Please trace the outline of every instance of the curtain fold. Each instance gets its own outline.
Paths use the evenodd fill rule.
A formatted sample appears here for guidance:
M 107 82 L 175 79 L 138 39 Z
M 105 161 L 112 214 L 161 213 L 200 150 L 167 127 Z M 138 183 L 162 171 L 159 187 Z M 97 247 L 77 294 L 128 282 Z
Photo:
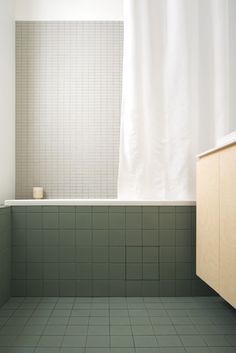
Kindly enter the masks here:
M 197 153 L 214 146 L 216 140 L 227 133 L 229 121 L 228 104 L 228 0 L 124 0 L 124 44 L 123 89 L 120 142 L 120 156 L 118 182 L 118 199 L 148 200 L 195 200 L 195 158 Z

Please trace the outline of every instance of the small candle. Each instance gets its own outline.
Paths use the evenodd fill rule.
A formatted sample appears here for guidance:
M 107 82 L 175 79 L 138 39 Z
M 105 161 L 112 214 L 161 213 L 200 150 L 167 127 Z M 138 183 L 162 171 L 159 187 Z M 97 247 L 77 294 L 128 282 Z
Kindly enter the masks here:
M 33 198 L 36 199 L 42 199 L 43 197 L 43 187 L 33 187 Z

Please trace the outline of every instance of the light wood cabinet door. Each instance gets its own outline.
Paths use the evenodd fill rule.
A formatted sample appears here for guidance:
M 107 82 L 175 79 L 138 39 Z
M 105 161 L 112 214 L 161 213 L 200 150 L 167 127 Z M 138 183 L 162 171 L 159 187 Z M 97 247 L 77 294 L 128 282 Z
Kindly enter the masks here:
M 197 275 L 218 292 L 219 290 L 219 234 L 220 230 L 219 221 L 219 153 L 213 153 L 199 159 L 197 163 L 197 265 Z
M 236 309 L 236 144 L 221 151 L 220 156 L 220 293 L 224 299 L 228 301 Z

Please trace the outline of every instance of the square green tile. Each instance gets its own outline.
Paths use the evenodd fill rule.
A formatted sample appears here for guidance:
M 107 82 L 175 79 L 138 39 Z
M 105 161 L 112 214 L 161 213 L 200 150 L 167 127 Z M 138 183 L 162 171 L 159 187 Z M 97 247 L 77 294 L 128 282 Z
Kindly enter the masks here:
M 128 230 L 127 228 L 126 233 L 126 245 L 129 246 L 141 246 L 142 244 L 142 234 L 141 230 Z
M 93 296 L 98 297 L 104 297 L 109 295 L 109 282 L 106 280 L 94 280 L 93 283 Z
M 141 296 L 142 292 L 142 281 L 140 280 L 127 280 L 126 283 L 126 295 L 129 297 Z
M 107 246 L 109 242 L 109 237 L 108 230 L 104 229 L 99 229 L 101 230 L 95 229 L 93 231 L 93 246 Z
M 109 242 L 110 246 L 124 246 L 125 244 L 125 230 L 120 230 L 122 229 L 116 230 L 111 230 L 110 228 L 109 233 Z
M 158 230 L 150 230 L 143 229 L 142 234 L 142 242 L 143 246 L 158 246 L 159 244 L 159 235 Z
M 43 213 L 57 213 L 59 211 L 59 207 L 57 206 L 42 206 L 42 209 Z
M 180 263 L 176 263 L 176 279 L 181 280 L 188 280 L 193 279 L 193 271 L 192 264 L 190 263 L 186 263 L 178 262 Z
M 143 217 L 142 221 L 142 225 L 143 229 L 156 229 L 158 226 L 158 214 L 152 212 L 148 213 L 144 212 L 142 216 Z
M 91 262 L 92 260 L 92 251 L 91 247 L 84 247 L 80 246 L 82 247 L 77 247 L 76 250 L 76 258 L 77 262 Z
M 174 247 L 167 247 L 161 246 L 159 250 L 160 258 L 160 262 L 175 262 L 176 260 L 176 248 Z
M 82 213 L 76 213 L 76 228 L 79 229 L 88 229 L 92 228 L 92 213 L 85 213 L 80 212 Z
M 176 214 L 179 213 L 186 213 L 184 214 L 188 213 L 192 213 L 193 207 L 195 210 L 195 205 L 194 207 L 192 206 L 176 206 Z
M 111 334 L 111 347 L 123 347 L 125 348 L 134 347 L 134 342 L 133 337 L 131 334 L 130 336 L 126 335 L 118 335 L 112 336 Z
M 93 213 L 93 218 L 92 220 L 93 224 L 93 228 L 96 229 L 108 229 L 108 213 Z
M 12 220 L 13 228 L 16 229 L 22 229 L 26 228 L 26 213 L 24 212 L 14 212 L 12 216 Z
M 109 278 L 111 279 L 115 279 L 115 280 L 119 279 L 124 280 L 125 278 L 125 264 L 123 263 L 111 263 L 109 266 Z
M 85 347 L 86 343 L 86 336 L 73 336 L 66 335 L 63 339 L 62 347 L 69 347 L 73 348 Z
M 90 263 L 82 263 L 82 262 L 77 264 L 77 278 L 81 280 L 81 279 L 86 280 L 90 280 L 92 277 L 92 264 Z
M 87 335 L 88 330 L 88 326 L 86 325 L 69 325 L 66 327 L 65 334 L 66 335 L 71 336 L 75 335 L 73 336 L 83 335 Z
M 87 334 L 90 336 L 97 336 L 95 335 L 102 336 L 109 336 L 109 326 L 107 325 L 100 325 L 102 326 L 94 325 L 90 325 L 88 326 L 88 330 Z
M 59 247 L 57 246 L 43 247 L 43 261 L 46 262 L 59 262 Z
M 27 255 L 27 262 L 42 262 L 43 258 L 43 247 L 37 246 L 28 246 L 26 251 Z
M 177 335 L 168 335 L 166 336 L 162 335 L 158 335 L 156 336 L 158 344 L 161 347 L 179 347 L 183 346 L 183 345 L 180 339 Z
M 93 279 L 99 280 L 108 279 L 109 277 L 109 267 L 107 263 L 93 263 L 93 270 L 92 268 Z
M 59 245 L 62 246 L 75 246 L 75 230 L 71 229 L 60 229 L 59 234 Z
M 58 210 L 60 214 L 61 213 L 75 213 L 76 209 L 76 207 L 74 206 L 59 206 Z
M 55 279 L 53 280 L 59 279 L 59 267 L 58 263 L 44 263 L 43 266 L 43 270 L 44 278 L 47 279 Z
M 91 297 L 92 295 L 92 281 L 90 280 L 77 280 L 76 285 L 76 295 L 80 297 Z
M 142 268 L 143 274 L 143 279 L 146 280 L 158 280 L 159 278 L 159 264 L 145 263 L 144 263 Z
M 43 213 L 43 228 L 46 229 L 57 229 L 59 226 L 59 217 L 58 213 Z
M 160 230 L 159 232 L 160 246 L 175 246 L 176 240 L 176 238 L 175 229 L 168 229 L 164 230 Z
M 155 280 L 146 280 L 142 281 L 142 296 L 145 297 L 158 297 L 159 295 L 159 281 Z
M 191 247 L 176 247 L 176 262 L 183 262 L 187 263 L 188 262 L 192 262 L 193 260 L 193 248 Z
M 12 258 L 13 262 L 25 262 L 26 260 L 26 247 L 22 247 L 22 246 L 20 247 L 13 247 L 12 250 Z
M 27 279 L 33 280 L 42 279 L 43 277 L 43 267 L 42 263 L 27 263 Z
M 176 277 L 176 264 L 173 262 L 168 263 L 166 262 L 162 262 L 160 265 L 160 279 L 163 280 L 174 280 Z
M 129 280 L 134 280 L 141 279 L 142 277 L 142 265 L 139 263 L 128 263 L 126 266 L 126 278 Z
M 76 246 L 91 246 L 92 244 L 92 232 L 93 231 L 84 229 L 80 229 L 76 231 Z
M 76 258 L 76 248 L 71 246 L 66 246 L 62 247 L 59 247 L 59 261 L 62 262 L 74 262 Z
M 27 231 L 24 229 L 16 229 L 12 231 L 12 244 L 16 246 L 25 246 L 26 244 L 26 237 Z
M 131 336 L 132 334 L 131 326 L 129 325 L 111 325 L 110 328 L 110 335 L 113 336 Z
M 43 233 L 42 229 L 28 229 L 27 231 L 26 238 L 28 247 L 29 246 L 42 246 L 43 244 Z
M 162 229 L 175 229 L 176 224 L 175 221 L 175 214 L 173 213 L 160 213 L 159 216 L 159 228 Z
M 59 232 L 58 230 L 50 229 L 46 229 L 48 230 L 43 230 L 43 240 L 44 246 L 58 246 L 59 244 Z
M 14 296 L 19 297 L 17 296 L 22 296 L 22 297 L 26 295 L 26 280 L 18 280 L 12 279 L 11 284 L 11 294 Z
M 108 213 L 109 211 L 109 207 L 107 206 L 92 206 L 92 212 L 95 213 Z
M 132 325 L 131 328 L 132 328 L 132 332 L 134 336 L 137 335 L 154 335 L 153 327 L 150 325 Z
M 175 297 L 176 293 L 175 282 L 175 280 L 160 280 L 160 296 L 166 297 L 165 296 L 169 297 L 170 296 Z
M 135 347 L 143 347 L 147 348 L 152 347 L 158 347 L 158 345 L 156 337 L 153 335 L 140 335 L 136 336 L 135 334 L 134 339 Z
M 182 342 L 185 347 L 203 347 L 207 345 L 204 340 L 201 336 L 193 335 L 181 335 L 179 336 Z
M 109 216 L 109 228 L 112 229 L 124 229 L 125 227 L 125 213 L 110 213 Z
M 26 279 L 26 263 L 13 263 L 12 266 L 12 279 L 16 280 L 19 279 Z
M 77 278 L 76 264 L 74 263 L 60 263 L 59 266 L 59 278 L 65 280 L 63 279 L 68 279 L 72 280 Z
M 76 294 L 76 281 L 74 280 L 60 280 L 59 283 L 59 290 L 60 296 L 70 296 L 74 297 Z
M 20 335 L 22 336 L 18 336 L 16 340 L 13 343 L 14 346 L 23 347 L 36 347 L 40 339 L 40 336 L 38 335 L 26 336 Z
M 124 263 L 125 261 L 125 247 L 123 246 L 114 246 L 110 247 L 109 248 L 109 261 L 112 263 Z
M 142 248 L 143 253 L 142 258 L 143 256 L 143 262 L 146 263 L 157 263 L 159 260 L 159 248 L 154 246 L 155 247 L 150 247 L 146 246 Z
M 60 347 L 62 343 L 63 339 L 63 337 L 62 335 L 52 336 L 43 335 L 40 339 L 38 345 L 41 347 Z
M 11 207 L 12 211 L 12 215 L 14 213 L 25 213 L 27 211 L 27 207 L 23 206 L 13 206 Z
M 75 209 L 76 213 L 92 213 L 92 206 L 76 206 Z
M 128 213 L 141 213 L 142 211 L 142 206 L 126 206 L 125 208 L 125 212 Z
M 27 222 L 27 228 L 30 229 L 41 229 L 42 227 L 42 213 L 37 212 L 39 213 L 34 212 L 36 213 L 27 213 L 27 218 L 26 216 Z
M 141 229 L 142 225 L 142 213 L 126 213 L 126 229 Z
M 92 261 L 95 262 L 107 262 L 108 260 L 108 247 L 93 247 L 92 250 Z
M 125 213 L 125 206 L 109 206 L 109 213 Z
M 118 280 L 114 279 L 116 280 L 110 280 L 109 283 L 109 293 L 110 297 L 124 297 L 126 294 L 126 285 L 125 280 Z
M 43 294 L 43 281 L 41 280 L 27 280 L 26 283 L 26 296 L 32 297 L 36 297 L 44 295 Z
M 192 231 L 187 229 L 182 229 L 180 230 L 176 230 L 176 246 L 191 246 L 192 244 Z
M 142 248 L 140 247 L 131 246 L 127 246 L 126 249 L 126 262 L 131 262 L 135 263 L 142 262 Z
M 154 334 L 158 336 L 162 335 L 166 336 L 170 335 L 174 335 L 178 334 L 176 332 L 176 327 L 175 329 L 174 325 L 154 325 L 153 328 Z
M 88 335 L 87 338 L 86 347 L 90 347 L 98 348 L 100 347 L 105 348 L 110 346 L 110 338 L 107 334 L 107 336 L 101 336 L 97 335 L 93 336 Z
M 65 229 L 74 229 L 75 227 L 75 214 L 73 211 L 72 213 L 66 212 L 62 212 L 64 213 L 59 213 L 59 224 L 60 228 Z
M 175 213 L 176 209 L 176 207 L 174 206 L 160 206 L 158 207 L 159 209 L 159 213 Z
M 176 229 L 191 229 L 192 225 L 192 218 L 191 213 L 177 213 L 176 216 Z

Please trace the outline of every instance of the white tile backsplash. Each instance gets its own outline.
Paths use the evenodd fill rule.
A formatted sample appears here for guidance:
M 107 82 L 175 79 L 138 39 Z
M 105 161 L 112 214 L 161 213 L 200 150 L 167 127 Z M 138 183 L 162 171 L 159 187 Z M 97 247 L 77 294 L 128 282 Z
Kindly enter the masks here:
M 123 36 L 123 22 L 16 22 L 16 162 L 16 198 L 32 198 L 32 186 L 43 186 L 46 191 L 48 198 L 115 198 L 117 191 L 117 180 L 119 145 L 119 134 L 122 76 Z

